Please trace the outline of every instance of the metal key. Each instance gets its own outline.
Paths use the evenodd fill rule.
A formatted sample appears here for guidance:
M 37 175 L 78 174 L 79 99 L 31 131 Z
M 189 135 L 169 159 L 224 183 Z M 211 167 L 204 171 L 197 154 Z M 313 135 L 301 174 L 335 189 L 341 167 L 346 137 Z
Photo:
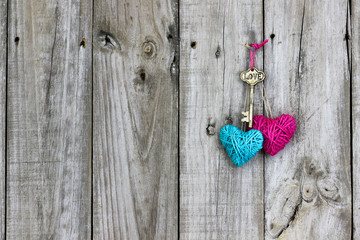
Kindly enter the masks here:
M 240 73 L 240 79 L 250 85 L 250 102 L 249 111 L 243 112 L 241 113 L 245 116 L 240 120 L 243 122 L 248 122 L 249 124 L 249 128 L 252 128 L 253 122 L 254 101 L 254 88 L 257 83 L 262 82 L 265 78 L 265 73 L 261 71 L 254 67 L 253 67 L 252 71 L 251 68 Z

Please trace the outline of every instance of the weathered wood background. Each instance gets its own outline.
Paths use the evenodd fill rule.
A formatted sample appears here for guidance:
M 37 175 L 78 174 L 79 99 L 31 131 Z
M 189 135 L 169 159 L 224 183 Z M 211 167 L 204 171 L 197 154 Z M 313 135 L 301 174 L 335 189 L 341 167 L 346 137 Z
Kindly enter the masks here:
M 0 0 L 0 239 L 245 239 L 309 239 L 360 240 L 360 48 L 360 3 L 355 0 L 321 1 L 301 0 L 145 0 Z M 219 140 L 219 131 L 224 124 L 240 126 L 241 113 L 244 109 L 247 86 L 239 80 L 239 72 L 249 67 L 249 52 L 240 42 L 260 42 L 269 37 L 269 43 L 256 55 L 256 66 L 268 75 L 264 83 L 274 117 L 283 113 L 294 114 L 299 128 L 290 144 L 274 157 L 260 153 L 250 162 L 239 168 L 232 164 Z M 255 114 L 265 114 L 259 84 L 256 88 Z

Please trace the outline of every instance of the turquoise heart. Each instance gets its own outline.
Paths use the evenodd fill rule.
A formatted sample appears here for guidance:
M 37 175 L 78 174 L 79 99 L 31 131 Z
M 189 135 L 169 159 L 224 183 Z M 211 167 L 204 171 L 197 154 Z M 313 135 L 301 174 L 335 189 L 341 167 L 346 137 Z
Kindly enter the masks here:
M 237 166 L 241 166 L 253 158 L 262 148 L 263 141 L 264 139 L 262 134 L 259 130 L 252 129 L 246 132 L 240 130 L 236 127 L 231 125 L 226 125 L 221 128 L 220 135 L 220 139 L 222 143 L 233 163 Z

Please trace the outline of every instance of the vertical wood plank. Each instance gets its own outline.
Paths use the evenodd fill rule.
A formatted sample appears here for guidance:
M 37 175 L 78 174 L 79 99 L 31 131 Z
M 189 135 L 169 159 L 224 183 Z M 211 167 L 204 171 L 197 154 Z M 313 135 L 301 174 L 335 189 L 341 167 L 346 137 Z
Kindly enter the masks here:
M 351 40 L 352 72 L 352 127 L 353 133 L 352 137 L 353 151 L 353 182 L 353 187 L 352 185 L 353 193 L 353 237 L 354 240 L 360 240 L 360 161 L 360 151 L 359 147 L 360 137 L 360 68 L 358 65 L 360 61 L 360 22 L 359 18 L 360 14 L 360 5 L 358 1 L 351 1 L 351 31 L 349 36 Z
M 284 150 L 273 157 L 266 155 L 265 162 L 266 239 L 351 239 L 351 199 L 350 146 L 350 81 L 347 43 L 345 39 L 347 24 L 347 1 L 290 1 L 266 0 L 265 5 L 265 36 L 275 35 L 265 52 L 265 69 L 268 77 L 266 82 L 267 92 L 275 117 L 283 113 L 294 114 L 297 121 L 297 131 L 293 139 Z
M 176 1 L 159 1 L 95 0 L 94 9 L 94 95 L 93 105 L 94 109 L 94 168 L 94 239 L 178 239 L 178 156 L 177 152 L 178 140 L 178 105 L 177 54 L 177 8 Z
M 240 128 L 241 113 L 244 109 L 244 100 L 248 86 L 240 80 L 239 73 L 249 67 L 249 51 L 239 43 L 243 42 L 261 42 L 263 33 L 263 8 L 262 1 L 221 1 L 213 0 L 201 1 L 185 0 L 180 2 L 181 60 L 180 90 L 180 239 L 263 239 L 263 157 L 261 153 L 249 162 L 241 167 L 236 167 L 226 153 L 219 139 L 219 130 L 226 124 L 232 124 Z M 256 97 L 255 114 L 262 114 L 262 107 L 259 93 Z M 257 51 L 256 57 L 257 67 L 262 70 L 262 51 Z M 255 91 L 260 92 L 258 86 Z
M 7 76 L 6 68 L 7 58 L 6 60 L 7 52 L 7 0 L 0 0 L 0 55 L 0 239 L 5 239 L 5 188 L 6 190 L 5 181 L 5 167 L 6 163 L 5 154 L 5 146 L 6 140 L 5 138 L 6 134 L 5 130 L 6 116 L 6 74 Z
M 91 100 L 92 3 L 90 0 L 38 1 L 25 1 L 11 0 L 9 6 L 9 45 L 7 134 L 8 138 L 7 189 L 7 239 L 90 239 L 91 207 Z M 86 48 L 79 43 L 86 38 Z

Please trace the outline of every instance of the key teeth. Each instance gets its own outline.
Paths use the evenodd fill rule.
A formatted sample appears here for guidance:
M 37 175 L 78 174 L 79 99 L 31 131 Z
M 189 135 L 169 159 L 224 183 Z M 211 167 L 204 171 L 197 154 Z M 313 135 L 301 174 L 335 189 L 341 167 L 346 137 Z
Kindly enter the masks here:
M 243 118 L 242 117 L 241 122 L 249 122 L 249 119 L 247 118 Z
M 248 111 L 246 112 L 242 112 L 243 116 L 244 116 L 241 120 L 241 122 L 249 122 L 249 112 Z

